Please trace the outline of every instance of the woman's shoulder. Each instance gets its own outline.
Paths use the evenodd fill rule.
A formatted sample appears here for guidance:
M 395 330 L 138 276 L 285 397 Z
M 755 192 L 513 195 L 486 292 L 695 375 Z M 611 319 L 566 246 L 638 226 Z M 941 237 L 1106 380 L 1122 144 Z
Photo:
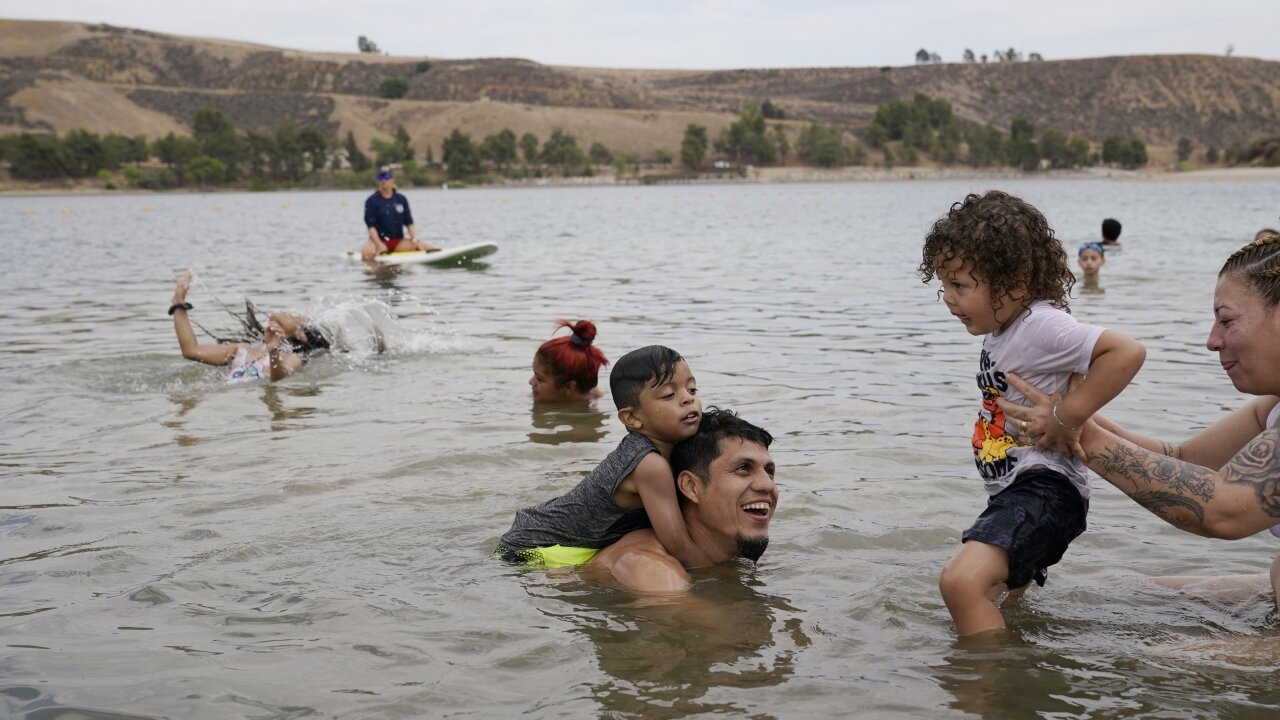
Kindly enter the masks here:
M 1275 427 L 1280 423 L 1280 397 L 1268 395 L 1254 398 L 1248 405 L 1256 414 L 1260 426 L 1264 429 Z

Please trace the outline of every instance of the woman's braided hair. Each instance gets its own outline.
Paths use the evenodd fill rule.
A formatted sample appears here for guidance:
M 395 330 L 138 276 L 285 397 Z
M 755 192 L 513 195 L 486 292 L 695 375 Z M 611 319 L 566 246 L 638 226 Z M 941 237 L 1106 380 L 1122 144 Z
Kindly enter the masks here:
M 1254 240 L 1233 253 L 1227 260 L 1219 273 L 1219 277 L 1228 274 L 1240 275 L 1247 281 L 1250 287 L 1262 297 L 1267 307 L 1271 308 L 1280 304 L 1280 234 L 1269 234 Z

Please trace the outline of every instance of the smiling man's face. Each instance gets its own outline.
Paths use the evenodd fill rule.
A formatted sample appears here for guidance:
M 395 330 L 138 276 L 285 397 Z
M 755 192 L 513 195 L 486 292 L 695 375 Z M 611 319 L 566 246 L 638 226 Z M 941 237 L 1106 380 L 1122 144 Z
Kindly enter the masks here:
M 696 514 L 699 524 L 717 536 L 717 545 L 754 561 L 760 557 L 768 543 L 769 525 L 777 505 L 778 493 L 774 479 L 775 465 L 767 449 L 757 442 L 731 436 L 719 440 L 719 454 L 710 464 L 707 482 L 697 481 Z

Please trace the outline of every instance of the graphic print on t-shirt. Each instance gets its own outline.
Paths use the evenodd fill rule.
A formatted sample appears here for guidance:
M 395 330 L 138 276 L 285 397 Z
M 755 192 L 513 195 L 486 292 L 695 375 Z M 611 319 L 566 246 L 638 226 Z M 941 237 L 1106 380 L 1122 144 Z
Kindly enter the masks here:
M 983 402 L 973 431 L 972 442 L 976 465 L 981 476 L 988 481 L 1009 474 L 1017 461 L 1016 457 L 1008 455 L 1008 451 L 1019 445 L 1005 429 L 1005 415 L 996 400 L 1009 387 L 1004 373 L 996 369 L 985 347 L 980 354 L 980 371 L 977 376 L 977 384 L 983 395 Z

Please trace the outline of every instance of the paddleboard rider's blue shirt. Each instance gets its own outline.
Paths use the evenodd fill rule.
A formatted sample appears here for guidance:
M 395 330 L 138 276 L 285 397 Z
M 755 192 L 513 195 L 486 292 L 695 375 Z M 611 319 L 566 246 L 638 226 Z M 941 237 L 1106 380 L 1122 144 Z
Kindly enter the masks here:
M 376 191 L 365 201 L 365 219 L 366 227 L 375 227 L 381 239 L 400 239 L 405 237 L 404 226 L 415 224 L 406 197 L 395 191 L 389 199 L 384 197 Z

